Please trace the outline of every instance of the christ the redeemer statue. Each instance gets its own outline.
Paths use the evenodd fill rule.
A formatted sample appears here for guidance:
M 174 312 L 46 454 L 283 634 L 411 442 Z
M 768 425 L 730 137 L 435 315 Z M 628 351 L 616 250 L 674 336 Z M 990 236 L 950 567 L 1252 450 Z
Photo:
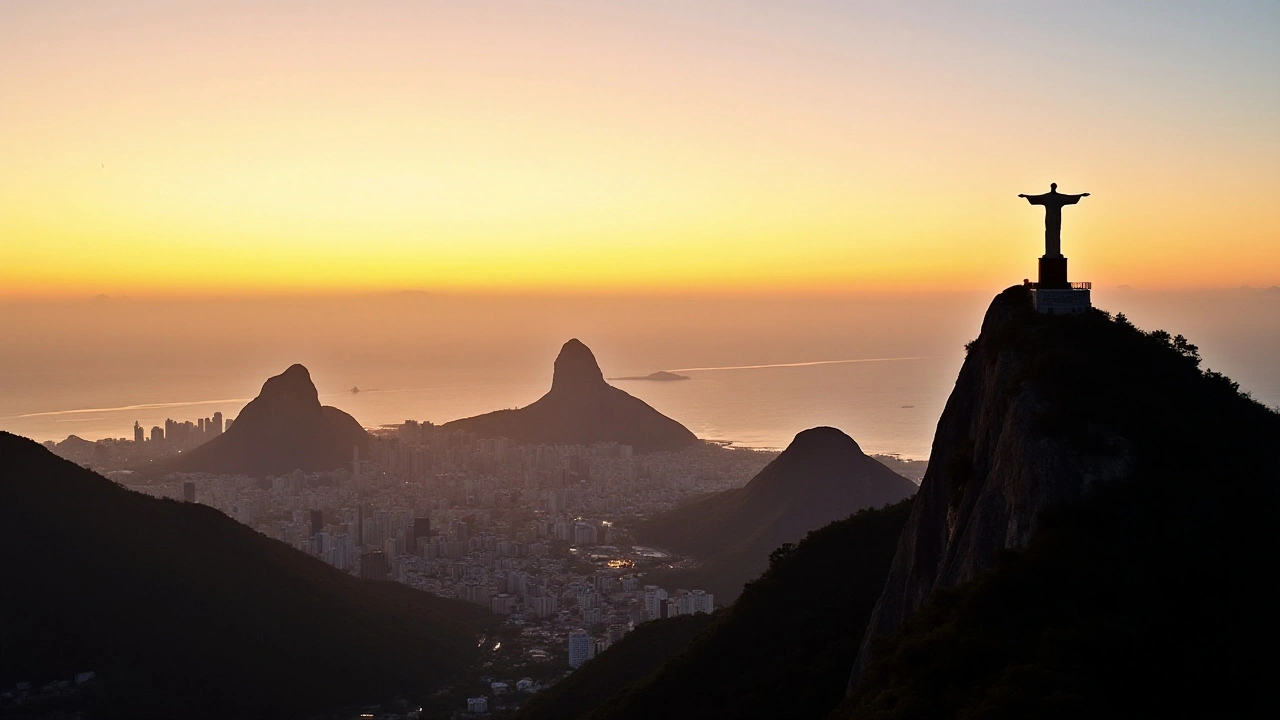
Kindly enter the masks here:
M 1057 183 L 1051 183 L 1051 189 L 1049 193 L 1038 195 L 1019 194 L 1019 197 L 1026 198 L 1030 204 L 1045 206 L 1045 257 L 1052 258 L 1061 257 L 1061 208 L 1066 205 L 1076 204 L 1083 197 L 1087 197 L 1090 193 L 1083 193 L 1074 195 L 1057 193 Z

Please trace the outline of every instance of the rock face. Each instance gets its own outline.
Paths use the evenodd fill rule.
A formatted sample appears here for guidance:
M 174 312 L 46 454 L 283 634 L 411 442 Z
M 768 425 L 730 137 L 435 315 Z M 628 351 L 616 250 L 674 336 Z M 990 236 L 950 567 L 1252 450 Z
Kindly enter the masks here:
M 1273 566 L 1280 544 L 1274 531 L 1280 509 L 1280 415 L 1255 401 L 1226 376 L 1202 368 L 1197 348 L 1180 335 L 1136 329 L 1126 318 L 1096 311 L 1057 317 L 1031 313 L 1027 291 L 1012 287 L 993 301 L 939 423 L 931 460 L 858 652 L 847 699 L 828 718 L 1012 717 L 1272 717 L 1280 712 L 1270 687 L 1277 663 L 1257 661 L 1256 648 L 1280 644 L 1279 591 L 1259 577 L 1259 570 Z
M 565 343 L 555 361 L 552 386 L 549 392 L 537 401 L 521 409 L 499 411 L 446 423 L 443 428 L 473 432 L 482 437 L 505 437 L 520 443 L 543 444 L 588 444 L 611 441 L 630 445 L 638 452 L 682 449 L 697 442 L 696 437 L 684 426 L 658 412 L 642 401 L 607 384 L 592 352 L 576 338 Z
M 836 428 L 820 427 L 800 432 L 787 449 L 742 488 L 717 493 L 658 516 L 638 528 L 639 538 L 644 542 L 690 554 L 702 559 L 703 576 L 688 579 L 701 581 L 726 601 L 736 596 L 743 582 L 757 577 L 768 565 L 769 554 L 782 544 L 797 542 L 811 531 L 863 509 L 897 502 L 915 493 L 916 485 L 865 454 L 853 439 Z
M 869 644 L 897 628 L 905 618 L 922 606 L 934 590 L 957 586 L 990 566 L 1000 549 L 1024 549 L 1037 525 L 1037 513 L 1048 505 L 1080 498 L 1094 484 L 1123 477 L 1131 467 L 1126 440 L 1102 427 L 1091 427 L 1086 446 L 1078 436 L 1043 431 L 1044 400 L 1033 385 L 1022 381 L 1031 369 L 1025 366 L 1030 354 L 1017 351 L 1002 341 L 1035 317 L 1026 290 L 1017 285 L 996 296 L 985 315 L 980 337 L 973 343 L 937 426 L 930 461 L 901 540 L 883 595 L 874 611 L 849 685 L 852 690 L 869 660 Z
M 309 471 L 333 470 L 351 462 L 354 447 L 360 447 L 362 452 L 369 448 L 369 436 L 354 418 L 339 409 L 320 405 L 317 391 L 306 368 L 296 363 L 281 374 L 267 379 L 257 397 L 243 408 L 233 424 L 225 433 L 190 451 L 163 468 L 170 472 L 240 473 L 255 476 L 282 474 L 298 469 Z

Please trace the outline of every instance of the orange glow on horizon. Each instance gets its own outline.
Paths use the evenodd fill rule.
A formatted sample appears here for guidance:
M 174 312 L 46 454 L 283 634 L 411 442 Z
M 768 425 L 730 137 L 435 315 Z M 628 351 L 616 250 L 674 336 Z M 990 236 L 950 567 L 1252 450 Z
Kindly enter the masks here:
M 1051 34 L 1030 17 L 926 18 L 886 9 L 789 12 L 765 5 L 571 7 L 515 3 L 503 12 L 451 4 L 233 5 L 218 9 L 140 2 L 118 11 L 13 3 L 0 11 L 0 294 L 11 296 L 325 293 L 417 289 L 446 292 L 783 292 L 1000 288 L 1034 275 L 1043 216 L 1015 195 L 1045 191 L 1049 182 L 1093 195 L 1064 213 L 1064 246 L 1075 279 L 1156 288 L 1279 284 L 1280 99 L 1266 76 L 1189 64 L 1177 26 L 1150 47 L 1133 45 L 1109 10 L 1090 9 L 1097 27 L 1058 19 Z M 1245 38 L 1223 62 L 1260 68 Z M 1276 33 L 1255 21 L 1262 54 Z

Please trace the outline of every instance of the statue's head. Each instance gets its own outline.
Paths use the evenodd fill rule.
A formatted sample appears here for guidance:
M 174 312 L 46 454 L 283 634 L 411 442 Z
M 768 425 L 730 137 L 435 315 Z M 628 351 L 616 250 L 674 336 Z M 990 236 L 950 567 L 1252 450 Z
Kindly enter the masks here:
M 1055 192 L 1056 191 L 1057 185 L 1056 183 L 1051 183 L 1051 192 Z

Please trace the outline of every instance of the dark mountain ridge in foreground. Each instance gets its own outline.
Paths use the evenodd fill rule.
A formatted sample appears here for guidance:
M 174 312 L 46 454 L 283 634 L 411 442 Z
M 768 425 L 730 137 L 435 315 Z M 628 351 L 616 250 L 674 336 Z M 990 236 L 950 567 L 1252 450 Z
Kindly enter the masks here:
M 176 458 L 158 464 L 160 472 L 201 472 L 225 474 L 242 474 L 259 477 L 282 474 L 298 469 L 305 471 L 325 471 L 345 466 L 352 461 L 354 447 L 366 453 L 370 442 L 368 434 L 353 417 L 337 408 L 320 404 L 317 391 L 306 368 L 295 363 L 279 375 L 269 378 L 264 384 L 258 396 L 244 407 L 226 432 Z
M 505 437 L 520 443 L 558 445 L 588 445 L 599 442 L 615 442 L 632 446 L 636 452 L 679 450 L 698 442 L 693 433 L 676 421 L 663 415 L 641 400 L 607 384 L 592 352 L 576 338 L 565 343 L 555 361 L 552 386 L 546 395 L 524 408 L 498 411 L 445 423 L 445 430 L 466 430 L 482 437 Z
M 489 622 L 488 616 L 468 604 L 435 597 L 395 583 L 358 580 L 202 505 L 155 499 L 129 490 L 61 458 L 31 441 L 0 431 L 0 503 L 7 515 L 0 527 L 0 546 L 10 548 L 0 589 L 0 687 L 69 679 L 75 672 L 94 671 L 97 688 L 81 700 L 90 717 L 302 717 L 352 703 L 384 701 L 404 693 L 429 694 L 476 662 L 475 638 Z
M 941 418 L 925 482 L 910 503 L 860 515 L 810 535 L 797 549 L 778 553 L 768 572 L 717 618 L 746 617 L 748 607 L 774 608 L 744 625 L 719 620 L 686 647 L 670 642 L 665 664 L 590 711 L 572 695 L 548 695 L 565 717 L 618 718 L 693 715 L 725 718 L 786 717 L 873 718 L 1275 717 L 1280 711 L 1271 684 L 1280 665 L 1269 650 L 1280 641 L 1279 593 L 1267 574 L 1280 550 L 1280 416 L 1241 394 L 1230 379 L 1200 369 L 1197 349 L 1180 336 L 1137 330 L 1122 317 L 1096 311 L 1073 317 L 1040 316 L 1031 311 L 1026 289 L 1016 286 L 994 299 Z M 875 566 L 869 536 L 855 542 L 839 530 L 893 511 L 901 511 Z M 826 604 L 822 581 L 835 578 L 876 597 Z M 822 652 L 798 639 L 838 633 L 848 652 Z M 799 666 L 809 683 L 774 682 Z M 821 568 L 812 575 L 783 578 L 782 571 L 807 566 Z M 541 699 L 530 704 L 529 718 L 547 717 Z M 839 668 L 859 656 L 852 680 Z M 703 653 L 715 645 L 734 652 Z M 801 551 L 818 561 L 800 564 Z
M 1280 416 L 1242 394 L 1229 378 L 1202 370 L 1196 346 L 1162 331 L 1143 333 L 1122 317 L 1095 311 L 1072 317 L 1041 316 L 1031 311 L 1027 289 L 1014 286 L 993 300 L 940 420 L 930 463 L 851 678 L 852 695 L 840 717 L 913 717 L 965 714 L 989 717 L 1174 716 L 1273 716 L 1278 701 L 1267 690 L 1279 666 L 1272 653 L 1257 659 L 1254 648 L 1275 646 L 1280 593 L 1255 579 L 1260 568 L 1274 566 L 1280 544 L 1273 530 L 1280 519 Z
M 769 553 L 784 543 L 795 543 L 811 531 L 868 507 L 877 507 L 902 500 L 916 492 L 916 485 L 865 454 L 854 440 L 837 428 L 819 427 L 800 432 L 786 449 L 743 487 L 706 496 L 655 517 L 637 528 L 636 533 L 641 542 L 695 556 L 702 561 L 698 569 L 661 576 L 663 582 L 678 582 L 685 587 L 703 587 L 716 593 L 717 601 L 730 601 L 738 595 L 743 583 L 758 576 L 768 565 Z

